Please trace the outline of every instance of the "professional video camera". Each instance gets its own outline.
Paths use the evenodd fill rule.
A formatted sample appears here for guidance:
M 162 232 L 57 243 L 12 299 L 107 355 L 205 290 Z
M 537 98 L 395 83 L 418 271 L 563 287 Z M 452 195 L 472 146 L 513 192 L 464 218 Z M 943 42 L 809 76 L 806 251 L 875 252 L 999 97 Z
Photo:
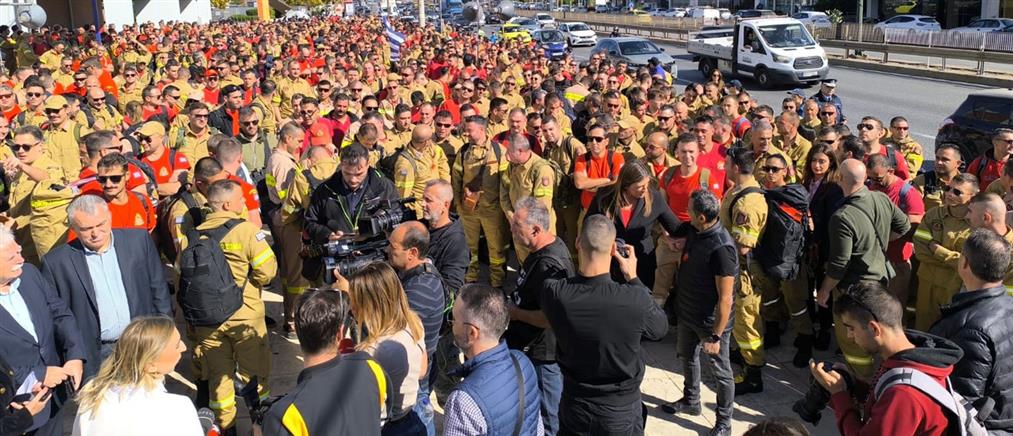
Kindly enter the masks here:
M 804 397 L 793 404 L 792 410 L 799 414 L 801 419 L 814 425 L 818 424 L 822 416 L 822 411 L 829 403 L 831 394 L 810 374 L 810 387 Z M 823 370 L 827 372 L 833 371 L 838 373 L 843 377 L 848 390 L 852 390 L 853 385 L 853 381 L 849 373 L 842 371 L 837 371 L 830 362 L 822 362 Z
M 359 219 L 357 226 L 359 233 L 319 246 L 316 250 L 323 259 L 325 268 L 324 281 L 329 284 L 334 282 L 334 269 L 346 277 L 369 263 L 385 260 L 385 249 L 388 243 L 386 234 L 398 224 L 416 219 L 416 213 L 405 205 L 416 201 L 414 197 L 404 199 L 385 201 L 377 199 L 369 201 L 364 205 L 367 215 Z

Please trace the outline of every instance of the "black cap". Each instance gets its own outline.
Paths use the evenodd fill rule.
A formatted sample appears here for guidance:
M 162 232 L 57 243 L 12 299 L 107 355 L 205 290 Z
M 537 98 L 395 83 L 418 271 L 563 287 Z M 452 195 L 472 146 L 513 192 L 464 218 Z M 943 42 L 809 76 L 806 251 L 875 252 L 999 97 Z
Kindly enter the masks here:
M 233 93 L 233 92 L 242 91 L 242 88 L 238 85 L 232 84 L 230 84 L 225 86 L 222 90 L 223 95 L 227 95 Z

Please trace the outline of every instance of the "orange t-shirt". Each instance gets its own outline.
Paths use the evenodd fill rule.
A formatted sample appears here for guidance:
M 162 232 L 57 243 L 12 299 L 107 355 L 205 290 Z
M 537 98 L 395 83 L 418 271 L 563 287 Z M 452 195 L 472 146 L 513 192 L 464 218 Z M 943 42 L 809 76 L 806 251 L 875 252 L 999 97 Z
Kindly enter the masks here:
M 683 222 L 689 222 L 688 206 L 690 197 L 693 192 L 702 188 L 700 179 L 702 167 L 698 167 L 697 171 L 693 174 L 687 177 L 683 177 L 680 172 L 679 166 L 669 169 L 673 174 L 669 183 L 664 188 L 668 204 L 674 214 Z M 707 189 L 711 191 L 720 200 L 724 191 L 724 175 L 716 176 L 713 170 L 708 169 L 709 173 L 707 182 L 708 184 Z M 662 175 L 662 184 L 667 174 L 667 173 Z
M 578 156 L 574 165 L 574 172 L 586 172 L 589 178 L 596 179 L 609 177 L 615 180 L 618 176 L 620 171 L 624 163 L 624 159 L 622 153 L 607 152 L 601 157 L 591 156 L 590 163 L 587 159 L 590 152 L 583 155 Z M 590 205 L 595 195 L 595 191 L 586 190 L 582 190 L 581 195 L 581 202 L 582 208 L 586 210 Z M 608 156 L 612 154 L 612 163 L 608 163 Z
M 171 175 L 177 170 L 190 170 L 190 164 L 183 153 L 175 153 L 174 161 L 170 163 L 170 156 L 174 152 L 166 147 L 159 159 L 152 160 L 145 156 L 141 160 L 151 166 L 155 174 L 156 184 L 161 184 L 170 182 Z
M 229 175 L 228 179 L 236 182 L 240 184 L 242 188 L 245 204 L 248 211 L 252 211 L 260 209 L 259 195 L 255 186 L 248 183 L 244 180 L 234 175 Z
M 111 224 L 111 229 L 145 229 L 150 233 L 155 227 L 157 221 L 155 208 L 147 196 L 131 191 L 128 194 L 128 199 L 127 203 L 123 205 L 119 205 L 107 202 L 112 217 Z M 92 195 L 101 196 L 101 191 L 90 190 L 82 193 L 81 195 Z M 68 242 L 76 239 L 76 234 L 73 230 L 69 230 L 68 235 Z

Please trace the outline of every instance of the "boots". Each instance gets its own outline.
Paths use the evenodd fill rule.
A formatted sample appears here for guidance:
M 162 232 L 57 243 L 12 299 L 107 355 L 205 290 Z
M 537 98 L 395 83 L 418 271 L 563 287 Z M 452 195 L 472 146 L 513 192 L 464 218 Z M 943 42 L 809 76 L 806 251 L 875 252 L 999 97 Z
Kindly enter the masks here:
M 736 377 L 735 390 L 735 397 L 753 393 L 759 393 L 763 391 L 762 373 L 761 372 L 762 366 L 745 365 L 742 376 Z
M 765 323 L 764 348 L 768 350 L 778 347 L 781 343 L 780 339 L 781 331 L 779 323 L 775 321 L 769 321 Z
M 813 336 L 808 334 L 799 334 L 795 339 L 794 344 L 797 349 L 792 361 L 793 365 L 797 368 L 802 368 L 807 367 L 812 355 Z

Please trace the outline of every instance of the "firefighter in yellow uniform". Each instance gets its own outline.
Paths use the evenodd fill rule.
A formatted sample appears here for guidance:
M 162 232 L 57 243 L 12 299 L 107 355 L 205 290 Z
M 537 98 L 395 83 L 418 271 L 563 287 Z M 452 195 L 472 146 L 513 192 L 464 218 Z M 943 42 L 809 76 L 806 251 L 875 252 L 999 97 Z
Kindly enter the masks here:
M 210 391 L 210 406 L 222 428 L 227 431 L 234 426 L 237 410 L 234 378 L 238 376 L 246 384 L 255 376 L 258 382 L 258 393 L 261 399 L 269 398 L 270 352 L 265 321 L 265 310 L 260 288 L 267 285 L 275 277 L 278 267 L 273 251 L 266 241 L 267 234 L 245 220 L 243 193 L 239 183 L 223 179 L 208 187 L 208 197 L 211 212 L 196 229 L 202 239 L 209 237 L 206 233 L 223 227 L 227 229 L 219 242 L 232 275 L 243 291 L 243 304 L 231 317 L 217 327 L 188 326 L 196 340 L 193 355 L 198 380 L 207 380 Z
M 550 225 L 548 230 L 554 234 L 556 219 L 552 200 L 556 182 L 555 172 L 549 162 L 533 153 L 531 146 L 524 137 L 513 137 L 507 146 L 506 158 L 509 162 L 507 169 L 501 174 L 500 201 L 501 207 L 507 218 L 508 223 L 512 220 L 515 204 L 523 197 L 533 197 L 543 202 L 549 212 Z M 514 234 L 514 246 L 518 260 L 522 265 L 530 251 L 516 239 Z
M 455 205 L 460 216 L 471 255 L 471 262 L 465 277 L 466 282 L 477 282 L 479 275 L 478 254 L 480 234 L 485 234 L 489 252 L 490 274 L 490 282 L 493 287 L 502 287 L 505 276 L 506 250 L 508 226 L 500 204 L 500 182 L 501 172 L 506 171 L 508 161 L 502 156 L 503 152 L 499 145 L 492 143 L 486 135 L 486 127 L 483 122 L 469 121 L 464 125 L 470 141 L 459 151 L 452 168 L 451 181 L 453 185 Z
M 971 175 L 959 175 L 950 182 L 950 191 L 945 196 L 945 205 L 927 211 L 914 234 L 913 240 L 915 253 L 920 263 L 918 271 L 918 283 L 915 318 L 915 328 L 926 332 L 941 315 L 940 306 L 950 303 L 953 295 L 960 290 L 962 283 L 957 273 L 958 262 L 960 258 L 963 243 L 970 235 L 972 228 L 967 218 L 969 201 L 978 191 L 978 181 Z M 959 190 L 962 194 L 956 195 L 954 189 Z
M 303 213 L 309 206 L 309 201 L 312 190 L 332 176 L 338 168 L 338 162 L 325 147 L 311 147 L 308 153 L 308 168 L 304 168 L 294 174 L 285 200 L 282 205 L 281 212 L 281 236 L 283 257 L 294 251 L 297 257 L 303 247 L 302 230 L 304 222 Z M 285 285 L 293 288 L 306 286 L 310 284 L 302 275 L 302 262 L 284 264 L 283 278 Z
M 724 195 L 720 210 L 719 218 L 739 248 L 740 276 L 734 303 L 735 312 L 734 316 L 733 335 L 745 364 L 743 377 L 736 380 L 736 391 L 741 391 L 744 387 L 758 384 L 762 391 L 762 379 L 759 371 L 765 364 L 765 355 L 763 345 L 763 319 L 760 314 L 762 303 L 761 289 L 754 285 L 751 252 L 757 245 L 766 224 L 768 211 L 766 202 L 758 183 L 752 175 L 749 159 L 752 152 L 744 151 L 738 157 L 730 153 L 726 165 L 729 179 L 735 181 L 735 187 Z M 744 159 L 740 165 L 736 165 L 736 159 Z
M 396 114 L 393 124 L 393 128 L 386 131 L 386 136 L 387 140 L 382 145 L 385 157 L 393 154 L 397 149 L 408 146 L 412 139 L 413 131 L 413 126 L 411 122 L 411 109 L 406 105 L 398 105 L 401 111 Z
M 265 180 L 270 204 L 277 206 L 271 213 L 269 225 L 276 245 L 280 250 L 279 254 L 282 272 L 283 306 L 285 321 L 284 331 L 286 335 L 294 334 L 294 319 L 295 299 L 304 292 L 309 285 L 308 281 L 301 275 L 302 260 L 299 254 L 301 247 L 301 233 L 298 228 L 286 227 L 282 218 L 282 208 L 289 196 L 296 174 L 302 171 L 297 155 L 303 143 L 304 134 L 302 129 L 286 127 L 282 132 L 279 143 L 274 149 L 267 162 Z
M 37 130 L 33 133 L 16 135 L 11 146 L 17 150 L 12 154 L 9 148 L 0 153 L 5 165 L 17 166 L 16 173 L 7 172 L 12 175 L 9 198 L 10 208 L 6 214 L 13 220 L 12 231 L 22 247 L 22 255 L 28 263 L 39 264 L 42 254 L 36 245 L 35 236 L 39 231 L 31 227 L 39 225 L 31 219 L 33 209 L 47 207 L 46 199 L 41 198 L 44 191 L 49 191 L 51 185 L 65 185 L 68 180 L 61 165 L 47 156 L 43 148 L 44 144 L 42 132 Z M 35 198 L 38 192 L 40 198 Z
M 453 134 L 453 126 L 451 116 L 447 115 L 446 117 L 437 116 L 434 121 L 436 131 L 433 139 L 434 143 L 444 151 L 448 161 L 448 165 L 454 161 L 457 153 L 464 145 L 464 141 L 459 137 Z
M 64 173 L 70 177 L 80 172 L 82 165 L 79 146 L 77 138 L 87 133 L 86 128 L 69 119 L 66 99 L 61 96 L 50 96 L 45 103 L 45 111 L 58 111 L 58 113 L 51 116 L 42 126 L 44 132 L 45 142 L 44 146 L 47 156 L 61 165 Z
M 554 118 L 546 118 L 542 126 L 542 156 L 549 162 L 555 172 L 557 189 L 553 194 L 552 210 L 556 218 L 555 232 L 567 246 L 572 256 L 576 256 L 575 243 L 577 235 L 578 222 L 581 211 L 580 202 L 580 192 L 573 184 L 572 176 L 573 166 L 577 156 L 584 154 L 586 150 L 585 145 L 572 136 L 563 134 L 561 124 Z
M 421 125 L 414 128 L 409 144 L 399 152 L 394 165 L 393 181 L 397 192 L 400 198 L 414 197 L 417 201 L 411 203 L 407 206 L 415 211 L 417 217 L 423 217 L 422 202 L 425 186 L 429 181 L 439 179 L 450 182 L 450 171 L 449 164 L 442 148 L 434 145 L 431 140 L 433 135 L 432 130 L 429 126 Z
M 199 122 L 195 117 L 189 120 L 191 121 L 181 125 L 174 124 L 169 130 L 168 135 L 169 147 L 176 150 L 181 153 L 191 162 L 196 162 L 201 158 L 209 156 L 208 142 L 212 134 L 211 128 L 207 124 L 207 118 L 202 119 L 204 125 L 202 129 L 198 131 L 194 128 L 194 123 Z M 195 108 L 190 111 L 195 111 L 208 112 L 208 108 Z

